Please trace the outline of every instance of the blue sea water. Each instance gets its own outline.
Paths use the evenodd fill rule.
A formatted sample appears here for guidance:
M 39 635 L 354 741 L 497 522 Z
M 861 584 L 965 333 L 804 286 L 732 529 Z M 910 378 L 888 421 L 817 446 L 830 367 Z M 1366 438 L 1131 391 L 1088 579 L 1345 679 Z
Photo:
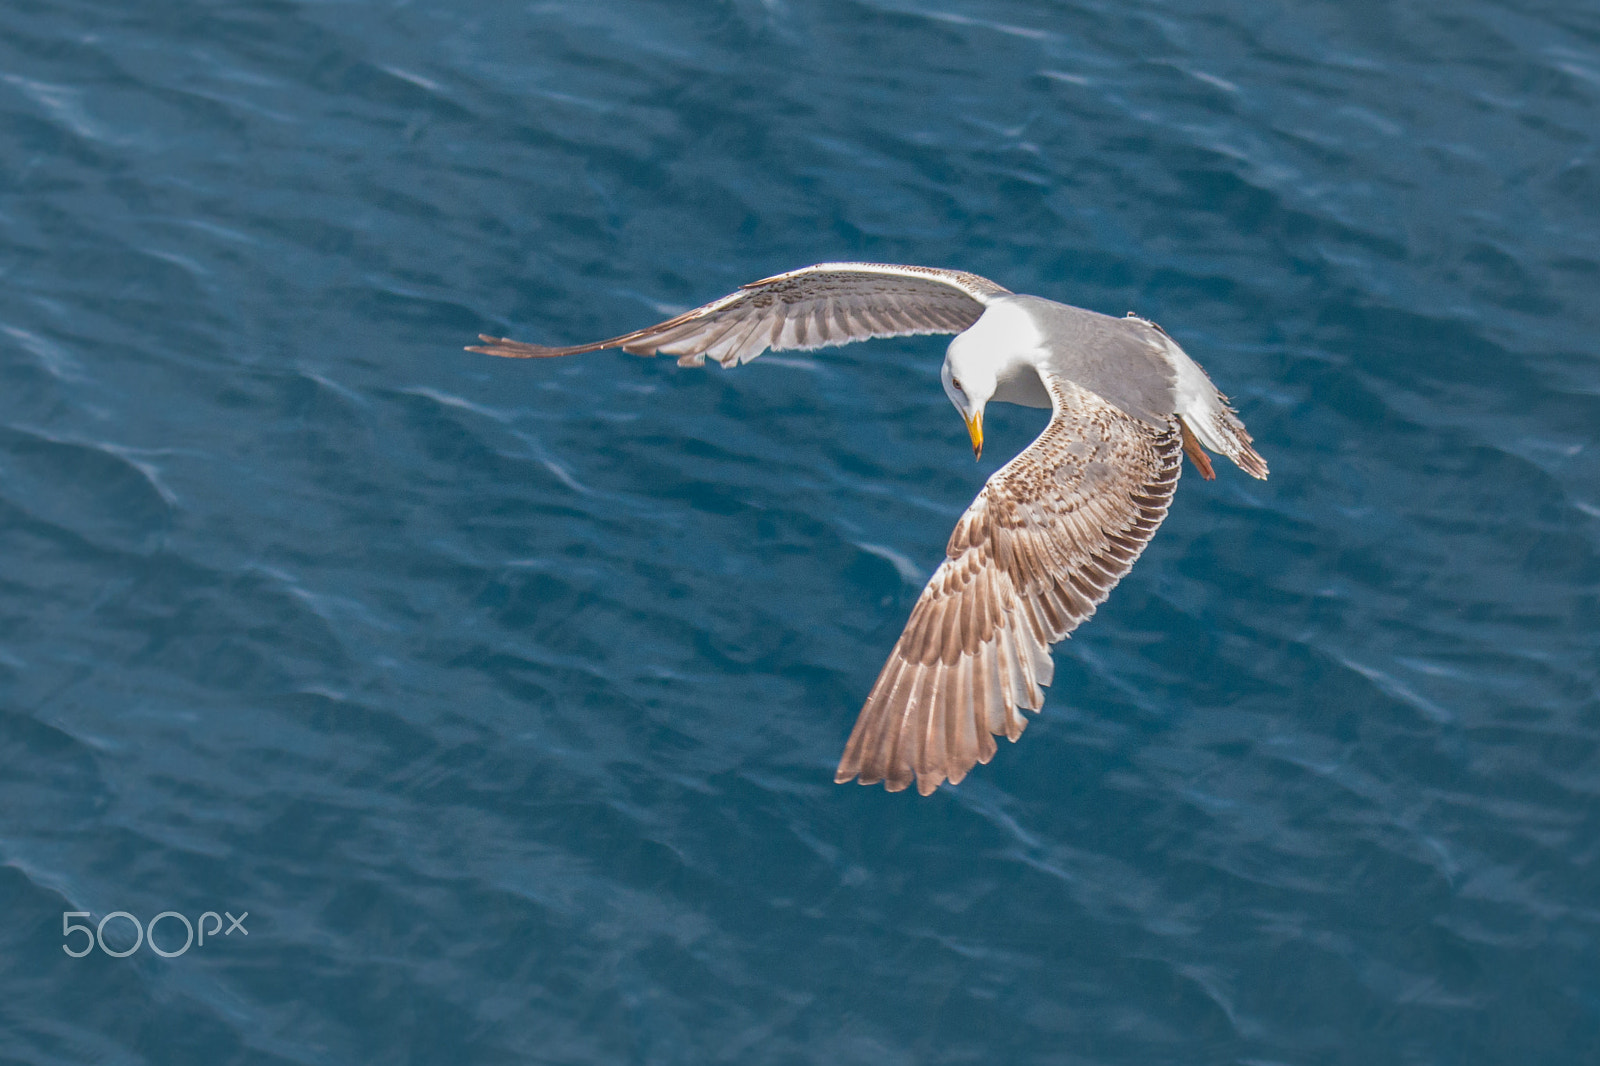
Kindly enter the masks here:
M 1600 1062 L 1600 14 L 1592 3 L 1218 0 L 592 0 L 584 3 L 7 0 L 0 21 L 0 1063 L 543 1063 L 1582 1064 Z M 1233 397 L 1274 474 L 1183 480 L 1169 521 L 1102 611 L 1059 649 L 1047 707 L 1016 746 L 927 799 L 830 781 L 851 722 L 955 521 L 984 478 L 1039 430 L 1042 411 L 992 408 L 981 465 L 937 382 L 942 339 L 881 342 L 703 371 L 611 353 L 536 364 L 463 353 L 478 331 L 570 344 L 646 324 L 768 274 L 833 258 L 960 266 L 1020 291 L 1160 321 Z M 169 959 L 133 934 L 164 911 L 249 916 Z M 165 953 L 183 946 L 180 918 L 151 934 Z

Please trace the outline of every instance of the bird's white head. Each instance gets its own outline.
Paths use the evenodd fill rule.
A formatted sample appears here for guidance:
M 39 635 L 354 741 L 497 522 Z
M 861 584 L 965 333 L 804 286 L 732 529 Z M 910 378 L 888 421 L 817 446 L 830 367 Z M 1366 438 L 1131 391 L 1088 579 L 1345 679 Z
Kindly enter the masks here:
M 998 384 L 994 360 L 966 335 L 959 335 L 950 344 L 941 369 L 941 377 L 945 392 L 965 421 L 973 447 L 975 459 L 980 458 L 983 444 L 982 422 L 985 406 L 995 393 Z

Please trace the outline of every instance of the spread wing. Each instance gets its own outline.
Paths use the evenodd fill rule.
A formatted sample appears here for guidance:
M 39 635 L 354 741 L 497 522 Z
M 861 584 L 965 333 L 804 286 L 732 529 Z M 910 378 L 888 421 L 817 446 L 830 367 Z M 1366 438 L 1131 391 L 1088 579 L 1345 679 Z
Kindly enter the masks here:
M 1052 420 L 1036 442 L 991 477 L 956 526 L 943 561 L 929 582 L 862 709 L 841 760 L 835 781 L 884 782 L 890 791 L 905 789 L 914 778 L 925 796 L 946 779 L 958 783 L 976 763 L 987 763 L 996 751 L 994 735 L 1016 740 L 1027 724 L 1020 710 L 1038 710 L 1054 673 L 1050 647 L 1088 618 L 1130 568 L 1166 515 L 1180 473 L 1183 437 L 1176 417 L 1162 430 L 1128 415 L 1090 391 L 1051 375 L 1043 377 L 1055 407 Z
M 767 350 L 812 349 L 880 337 L 963 332 L 984 312 L 987 299 L 1010 292 L 993 282 L 970 273 L 926 267 L 865 263 L 823 263 L 747 284 L 732 294 L 658 324 L 603 341 L 568 347 L 543 347 L 480 334 L 483 344 L 466 350 L 514 358 L 546 358 L 617 348 L 639 355 L 677 354 L 680 365 L 702 366 L 707 355 L 727 367 L 748 362 Z

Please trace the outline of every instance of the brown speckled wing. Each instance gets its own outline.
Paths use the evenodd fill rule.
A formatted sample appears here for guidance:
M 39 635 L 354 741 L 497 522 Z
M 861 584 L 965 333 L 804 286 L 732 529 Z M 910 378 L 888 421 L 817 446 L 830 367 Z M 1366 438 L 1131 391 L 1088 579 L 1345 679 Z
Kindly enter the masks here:
M 963 332 L 983 313 L 988 298 L 1009 293 L 1007 289 L 974 274 L 926 267 L 867 263 L 827 263 L 803 268 L 746 285 L 737 292 L 653 326 L 599 342 L 568 347 L 544 347 L 481 334 L 483 344 L 469 347 L 469 351 L 514 358 L 549 358 L 614 348 L 641 355 L 663 353 L 678 356 L 680 365 L 701 366 L 707 356 L 728 367 L 748 362 L 767 350 L 812 349 L 874 338 Z
M 914 780 L 924 796 L 944 781 L 960 782 L 976 763 L 987 763 L 996 752 L 995 735 L 1016 740 L 1027 724 L 1021 710 L 1039 710 L 1054 671 L 1050 648 L 1088 618 L 1132 565 L 1166 515 L 1180 473 L 1183 441 L 1176 417 L 1162 430 L 1129 416 L 1096 395 L 1060 378 L 1046 377 L 1055 415 L 1038 440 L 992 476 L 957 524 L 944 561 L 927 584 L 859 716 L 836 773 L 837 782 L 884 783 L 891 792 L 906 788 Z

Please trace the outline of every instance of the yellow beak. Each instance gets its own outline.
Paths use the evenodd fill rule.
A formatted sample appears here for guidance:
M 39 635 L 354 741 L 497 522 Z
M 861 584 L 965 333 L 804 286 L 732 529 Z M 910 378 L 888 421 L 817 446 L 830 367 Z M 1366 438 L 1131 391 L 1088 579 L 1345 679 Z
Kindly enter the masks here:
M 981 410 L 970 418 L 966 419 L 966 424 L 973 447 L 975 461 L 980 459 L 983 445 L 982 414 Z

